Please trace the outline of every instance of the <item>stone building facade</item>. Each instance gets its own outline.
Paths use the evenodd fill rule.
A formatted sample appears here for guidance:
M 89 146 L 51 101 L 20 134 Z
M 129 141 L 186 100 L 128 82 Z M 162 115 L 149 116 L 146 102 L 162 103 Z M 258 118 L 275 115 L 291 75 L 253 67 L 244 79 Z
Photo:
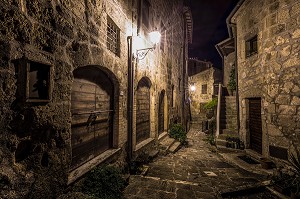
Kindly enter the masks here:
M 222 77 L 222 72 L 218 69 L 213 67 L 209 67 L 204 69 L 203 69 L 198 73 L 191 76 L 189 76 L 190 93 L 191 109 L 192 121 L 194 117 L 194 119 L 199 120 L 201 121 L 205 116 L 205 110 L 203 109 L 204 105 L 218 95 L 218 85 L 221 81 Z M 194 87 L 194 89 L 190 88 Z
M 127 104 L 128 84 L 128 59 L 130 52 L 128 36 L 133 38 L 132 52 L 135 53 L 137 48 L 146 48 L 154 46 L 149 40 L 148 31 L 157 30 L 161 32 L 161 43 L 142 60 L 133 59 L 134 81 L 134 97 L 132 143 L 133 155 L 155 143 L 160 133 L 167 130 L 173 118 L 181 118 L 183 123 L 187 123 L 185 112 L 187 73 L 187 45 L 191 39 L 192 23 L 190 11 L 183 4 L 181 0 L 170 1 L 146 0 L 141 1 L 129 0 L 89 0 L 85 1 L 73 0 L 0 0 L 0 76 L 0 173 L 1 185 L 0 198 L 53 198 L 59 194 L 68 186 L 98 164 L 111 161 L 120 166 L 125 164 L 128 151 L 127 143 L 128 139 L 128 108 Z
M 240 1 L 235 9 L 231 14 L 228 21 L 232 32 L 237 44 L 238 91 L 239 98 L 240 120 L 240 136 L 245 142 L 247 148 L 250 148 L 266 157 L 271 157 L 275 160 L 284 160 L 288 159 L 288 154 L 293 150 L 293 146 L 299 146 L 300 142 L 300 62 L 299 54 L 300 24 L 300 2 L 296 0 L 270 0 L 266 1 L 254 0 Z

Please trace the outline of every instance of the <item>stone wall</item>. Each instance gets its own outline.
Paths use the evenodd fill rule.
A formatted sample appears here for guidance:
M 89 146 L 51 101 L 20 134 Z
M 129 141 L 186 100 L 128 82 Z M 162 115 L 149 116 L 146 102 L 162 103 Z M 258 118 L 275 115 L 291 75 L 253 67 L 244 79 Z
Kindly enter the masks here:
M 72 182 L 103 160 L 99 158 L 94 159 L 90 164 L 70 175 L 70 168 L 72 152 L 71 139 L 71 125 L 72 121 L 71 106 L 71 99 L 72 83 L 74 78 L 73 71 L 81 67 L 90 66 L 102 71 L 109 77 L 114 87 L 113 149 L 121 152 L 117 159 L 120 165 L 124 164 L 125 148 L 127 140 L 127 48 L 127 36 L 131 35 L 136 36 L 137 22 L 137 1 L 131 9 L 132 1 L 101 0 L 97 1 L 90 0 L 86 1 L 72 0 L 59 1 L 55 0 L 0 0 L 0 63 L 0 160 L 1 198 L 52 198 L 61 193 L 68 183 Z M 134 64 L 135 70 L 135 92 L 139 81 L 142 77 L 146 77 L 151 81 L 150 96 L 150 103 L 151 137 L 155 138 L 157 134 L 157 121 L 159 93 L 164 89 L 167 94 L 167 113 L 171 113 L 170 104 L 170 83 L 174 85 L 176 96 L 174 114 L 180 115 L 183 94 L 178 80 L 182 74 L 184 56 L 182 50 L 184 43 L 183 31 L 182 1 L 159 1 L 151 0 L 150 20 L 152 24 L 150 28 L 159 30 L 162 22 L 166 27 L 164 39 L 165 50 L 158 48 L 148 54 L 144 60 Z M 14 61 L 21 58 L 50 66 L 49 78 L 50 100 L 42 102 L 31 102 L 23 100 L 23 91 L 26 87 L 22 78 L 27 73 L 21 74 L 26 70 L 16 70 L 16 65 Z M 120 50 L 118 55 L 107 49 L 106 35 L 108 18 L 111 18 L 120 31 Z M 141 26 L 141 35 L 149 44 L 145 28 Z M 165 127 L 167 127 L 167 117 L 174 117 L 167 114 Z M 168 73 L 167 67 L 173 68 Z
M 300 28 L 300 2 L 296 0 L 269 0 L 265 1 L 255 0 L 246 0 L 233 17 L 231 22 L 236 23 L 237 31 L 238 77 L 239 90 L 240 116 L 241 126 L 240 133 L 247 146 L 249 147 L 248 103 L 247 102 L 249 98 L 261 98 L 262 134 L 262 154 L 267 157 L 270 153 L 269 146 L 275 147 L 284 153 L 285 150 L 289 150 L 292 144 L 299 145 L 300 139 L 300 62 L 299 54 Z M 258 53 L 246 58 L 245 42 L 257 34 Z

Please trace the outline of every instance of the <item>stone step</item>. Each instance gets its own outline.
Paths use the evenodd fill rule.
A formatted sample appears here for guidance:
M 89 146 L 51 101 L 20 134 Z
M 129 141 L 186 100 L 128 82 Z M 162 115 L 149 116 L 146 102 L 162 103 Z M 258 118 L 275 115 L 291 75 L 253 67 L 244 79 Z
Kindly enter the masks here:
M 165 138 L 161 140 L 159 144 L 161 149 L 164 151 L 167 151 L 170 147 L 176 140 L 175 139 L 168 136 L 165 137 Z
M 170 148 L 168 150 L 169 152 L 174 153 L 178 151 L 181 146 L 181 143 L 178 141 L 177 141 L 173 143 L 171 147 L 170 145 Z
M 226 147 L 226 145 L 227 141 L 223 139 L 217 138 L 216 141 L 216 145 L 218 146 L 222 146 Z M 219 137 L 220 137 L 220 136 L 219 135 Z
M 221 135 L 220 133 L 218 139 L 225 140 L 226 140 L 227 137 L 239 137 L 239 134 L 238 136 L 237 131 L 232 130 L 228 129 L 224 129 L 225 131 L 222 130 Z

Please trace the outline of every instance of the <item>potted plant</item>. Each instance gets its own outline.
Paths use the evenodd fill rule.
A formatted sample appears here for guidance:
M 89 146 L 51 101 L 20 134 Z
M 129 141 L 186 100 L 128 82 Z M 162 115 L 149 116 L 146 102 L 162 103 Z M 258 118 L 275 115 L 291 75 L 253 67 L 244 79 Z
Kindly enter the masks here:
M 230 75 L 228 85 L 228 89 L 230 93 L 230 95 L 234 95 L 233 94 L 236 90 L 236 82 L 235 71 L 235 67 L 232 67 L 231 72 L 230 70 Z
M 294 146 L 295 152 L 290 153 L 289 163 L 294 173 L 292 184 L 293 186 L 291 192 L 291 198 L 296 199 L 300 199 L 300 152 L 298 148 Z
M 211 119 L 215 114 L 215 110 L 217 106 L 218 101 L 217 98 L 213 98 L 213 99 L 204 105 L 204 109 L 206 110 L 206 115 L 207 119 Z

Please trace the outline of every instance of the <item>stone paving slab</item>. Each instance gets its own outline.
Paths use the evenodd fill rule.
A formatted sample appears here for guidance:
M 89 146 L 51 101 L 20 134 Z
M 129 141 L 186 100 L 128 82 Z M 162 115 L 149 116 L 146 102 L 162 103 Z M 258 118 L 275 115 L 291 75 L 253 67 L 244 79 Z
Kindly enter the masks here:
M 188 134 L 188 139 L 189 143 L 187 147 L 182 147 L 179 151 L 162 156 L 157 157 L 152 163 L 149 163 L 149 170 L 146 176 L 131 176 L 129 184 L 125 191 L 125 197 L 129 199 L 138 198 L 163 198 L 182 199 L 205 198 L 219 198 L 221 193 L 226 190 L 233 190 L 239 187 L 243 187 L 252 186 L 266 179 L 266 175 L 258 174 L 242 169 L 227 161 L 220 155 L 214 151 L 208 143 L 204 141 L 206 137 L 205 134 L 194 129 L 191 129 Z M 216 175 L 208 175 L 210 172 Z

